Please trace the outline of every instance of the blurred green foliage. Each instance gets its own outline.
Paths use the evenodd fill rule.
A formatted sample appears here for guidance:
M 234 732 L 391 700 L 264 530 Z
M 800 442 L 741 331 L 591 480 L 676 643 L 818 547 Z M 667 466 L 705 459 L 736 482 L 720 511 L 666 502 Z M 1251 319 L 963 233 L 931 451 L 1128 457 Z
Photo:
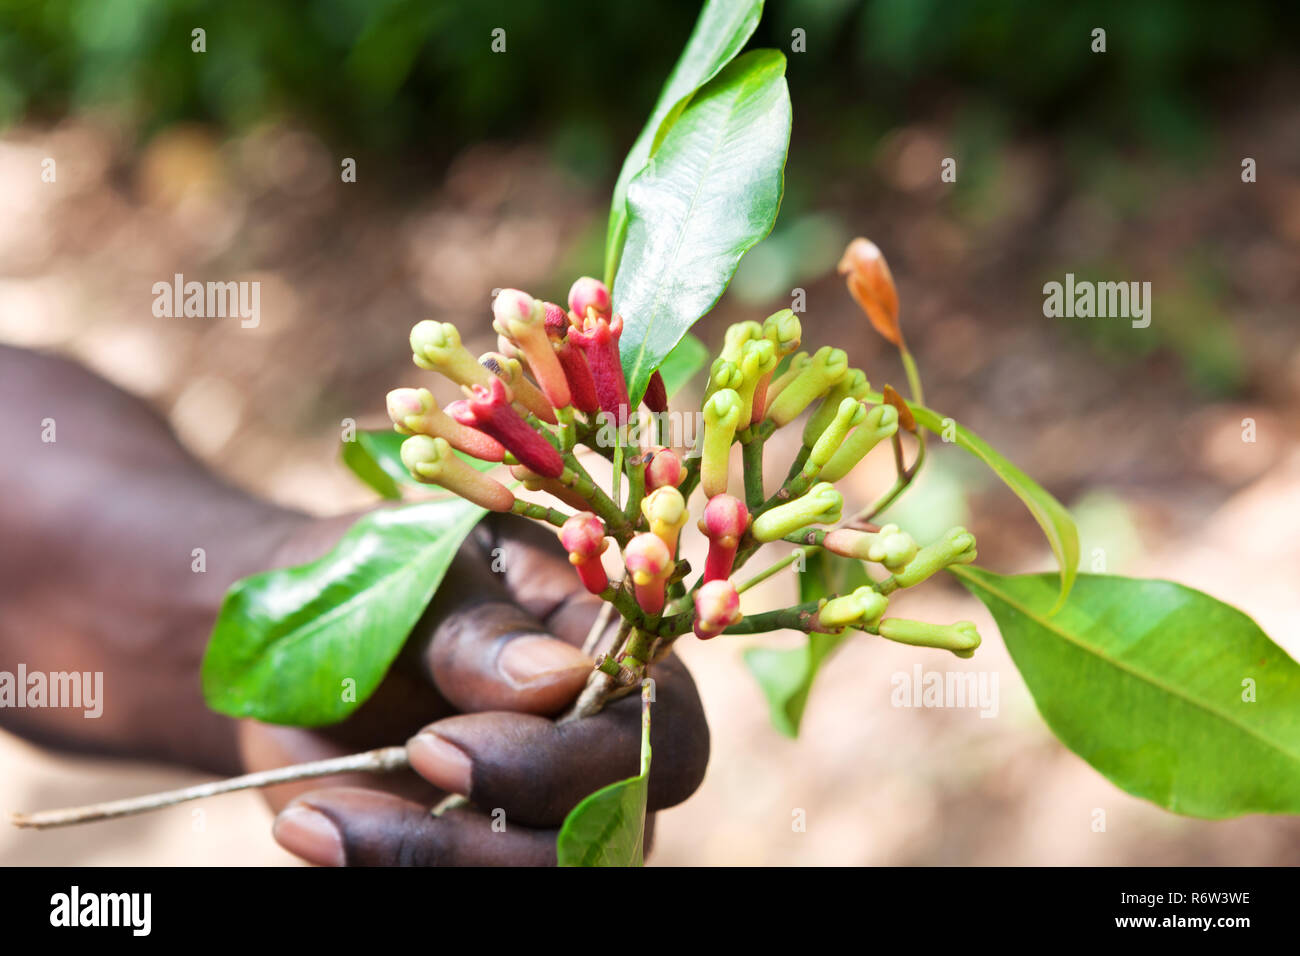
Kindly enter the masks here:
M 24 118 L 52 119 L 69 112 L 103 108 L 126 119 L 143 140 L 174 121 L 199 120 L 234 132 L 265 119 L 293 118 L 351 156 L 374 152 L 428 170 L 481 139 L 543 142 L 554 161 L 591 183 L 611 182 L 694 22 L 700 0 L 615 4 L 584 0 L 279 0 L 0 0 L 0 128 Z M 886 132 L 920 121 L 945 125 L 961 163 L 962 189 L 944 202 L 960 227 L 979 232 L 1015 212 L 1007 194 L 1015 180 L 1003 146 L 1026 130 L 1054 138 L 1074 191 L 1096 198 L 1120 225 L 1140 220 L 1165 175 L 1211 155 L 1219 117 L 1237 107 L 1279 62 L 1295 61 L 1300 6 L 1268 0 L 1052 3 L 1033 0 L 770 0 L 752 45 L 785 49 L 796 121 L 782 217 L 770 239 L 754 249 L 735 278 L 739 298 L 760 305 L 824 274 L 850 232 L 832 183 L 855 182 L 854 201 L 871 204 L 883 186 L 873 168 Z M 1150 335 L 1122 335 L 1118 323 L 1084 323 L 1074 332 L 1114 363 L 1139 361 L 1156 350 L 1175 355 L 1194 386 L 1224 395 L 1238 389 L 1246 374 L 1242 345 L 1224 315 L 1223 281 L 1201 261 L 1172 262 Z M 571 248 L 561 275 L 592 270 L 603 242 L 602 216 Z M 1050 276 L 1126 277 L 1116 262 L 1040 263 Z M 1156 147 L 1159 159 L 1135 165 L 1129 146 Z M 1092 52 L 1092 30 L 1106 29 L 1106 53 Z M 191 51 L 194 28 L 205 30 L 206 53 Z
M 144 133 L 179 119 L 199 119 L 237 128 L 269 115 L 287 113 L 307 121 L 332 140 L 381 149 L 408 146 L 438 157 L 455 145 L 490 136 L 545 133 L 562 160 L 591 172 L 611 170 L 650 106 L 699 9 L 696 0 L 614 4 L 583 0 L 529 4 L 512 0 L 324 0 L 270 3 L 265 0 L 0 0 L 0 121 L 108 105 L 135 119 Z M 1127 0 L 1059 5 L 1032 0 L 771 0 L 755 43 L 790 50 L 796 29 L 804 31 L 806 52 L 791 52 L 791 86 L 800 122 L 837 133 L 835 148 L 849 158 L 881 128 L 914 110 L 918 99 L 956 89 L 1014 114 L 1018 121 L 1096 124 L 1170 142 L 1194 141 L 1201 93 L 1211 93 L 1224 71 L 1251 70 L 1294 49 L 1300 6 L 1253 0 L 1137 4 Z M 1107 30 L 1106 59 L 1090 51 L 1090 32 L 1099 25 Z M 207 52 L 191 52 L 191 30 L 205 29 Z M 505 29 L 506 52 L 492 51 L 492 30 Z

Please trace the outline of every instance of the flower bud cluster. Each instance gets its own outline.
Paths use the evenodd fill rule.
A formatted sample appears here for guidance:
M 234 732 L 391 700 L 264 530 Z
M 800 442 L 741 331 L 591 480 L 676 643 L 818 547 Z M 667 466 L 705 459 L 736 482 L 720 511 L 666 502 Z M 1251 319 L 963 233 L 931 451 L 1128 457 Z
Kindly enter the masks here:
M 619 346 L 626 326 L 603 282 L 584 276 L 573 283 L 564 307 L 511 288 L 497 293 L 492 308 L 496 348 L 475 358 L 451 323 L 422 321 L 410 331 L 414 364 L 444 374 L 465 396 L 441 408 L 427 388 L 400 388 L 388 393 L 388 410 L 395 429 L 406 436 L 401 458 L 416 480 L 439 485 L 487 510 L 510 511 L 553 524 L 584 589 L 613 603 L 624 620 L 611 676 L 626 662 L 648 663 L 686 629 L 707 640 L 732 629 L 748 632 L 791 626 L 829 633 L 853 627 L 892 640 L 970 654 L 980 641 L 971 624 L 939 626 L 884 617 L 892 591 L 921 583 L 945 567 L 971 562 L 976 555 L 974 537 L 958 527 L 923 548 L 897 525 L 875 526 L 843 521 L 844 495 L 835 487 L 879 444 L 892 442 L 899 453 L 900 411 L 908 408 L 887 386 L 885 402 L 842 349 L 828 346 L 802 351 L 802 323 L 791 309 L 731 326 L 711 367 L 699 414 L 702 426 L 693 450 L 622 441 L 613 451 L 595 437 L 603 420 L 623 427 L 633 417 L 635 396 L 653 413 L 667 412 L 669 397 L 662 378 L 654 372 L 641 396 L 630 395 Z M 835 559 L 880 566 L 876 583 L 805 606 L 763 613 L 746 622 L 734 573 L 764 544 L 783 541 L 825 551 Z M 857 239 L 841 264 L 853 295 L 899 346 L 896 289 L 878 249 Z M 763 442 L 807 412 L 799 452 L 782 487 L 768 498 L 762 475 Z M 551 496 L 571 512 L 516 498 L 514 491 L 470 462 L 507 464 L 518 489 Z M 620 467 L 609 488 L 599 488 L 578 456 L 582 444 Z M 704 566 L 693 580 L 680 552 L 689 524 L 708 542 Z M 705 502 L 693 519 L 689 500 L 698 488 Z M 621 558 L 622 577 L 611 578 L 606 559 Z

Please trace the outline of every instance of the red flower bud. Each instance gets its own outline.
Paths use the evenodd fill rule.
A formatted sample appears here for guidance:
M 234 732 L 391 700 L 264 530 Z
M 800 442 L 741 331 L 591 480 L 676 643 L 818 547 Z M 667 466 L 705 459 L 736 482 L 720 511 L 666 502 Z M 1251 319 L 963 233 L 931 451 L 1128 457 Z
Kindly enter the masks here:
M 481 460 L 501 462 L 505 451 L 499 442 L 479 430 L 463 425 L 451 417 L 450 410 L 439 409 L 436 401 L 427 389 L 399 388 L 388 393 L 387 408 L 396 430 L 403 434 L 422 434 L 432 437 L 443 437 L 455 448 Z
M 592 375 L 583 352 L 569 339 L 568 334 L 572 327 L 567 313 L 559 305 L 544 302 L 546 330 L 569 386 L 572 405 L 578 410 L 588 414 L 597 412 L 600 408 Z
M 650 377 L 643 400 L 645 405 L 654 413 L 664 413 L 668 411 L 668 400 L 665 383 L 659 371 L 655 370 Z
M 592 375 L 600 408 L 614 417 L 619 427 L 627 423 L 629 412 L 629 399 L 617 343 L 623 329 L 623 318 L 616 314 L 610 319 L 589 315 L 569 331 L 568 336 L 583 352 Z
M 645 477 L 646 490 L 650 492 L 665 486 L 679 487 L 684 479 L 686 472 L 680 457 L 670 449 L 662 446 L 651 449 L 646 466 Z
M 501 352 L 487 352 L 478 357 L 480 364 L 507 385 L 509 392 L 517 410 L 535 415 L 539 419 L 549 424 L 556 424 L 556 416 L 548 399 L 524 374 L 524 363 Z
M 740 601 L 738 593 L 729 580 L 714 580 L 703 584 L 695 593 L 694 599 L 695 609 L 694 632 L 702 641 L 716 636 L 729 627 L 740 622 L 743 617 L 740 611 Z
M 624 550 L 624 560 L 627 570 L 633 581 L 636 599 L 642 610 L 651 615 L 659 615 L 664 607 L 666 582 L 675 566 L 668 546 L 657 536 L 651 533 L 642 533 L 633 537 Z
M 744 502 L 729 494 L 719 494 L 709 499 L 698 525 L 699 529 L 710 541 L 704 572 L 704 582 L 726 579 L 731 572 L 739 542 L 750 523 L 749 513 Z
M 548 400 L 557 409 L 569 406 L 571 402 L 567 381 L 547 334 L 544 305 L 526 293 L 512 289 L 502 289 L 493 302 L 494 328 L 515 343 L 526 358 L 531 372 Z
M 568 518 L 560 530 L 560 541 L 569 555 L 569 561 L 576 569 L 585 587 L 593 594 L 601 594 L 609 584 L 600 556 L 608 546 L 603 525 L 597 516 L 589 512 L 582 512 Z
M 488 387 L 477 385 L 473 387 L 471 396 L 466 402 L 454 402 L 447 408 L 453 417 L 462 424 L 478 428 L 495 438 L 522 464 L 544 477 L 559 478 L 565 469 L 560 454 L 551 444 L 528 425 L 512 408 L 509 394 L 504 383 L 494 377 Z
M 588 309 L 594 309 L 597 315 L 608 317 L 613 309 L 609 292 L 604 283 L 592 277 L 581 277 L 574 282 L 568 294 L 569 308 L 580 321 L 587 317 Z

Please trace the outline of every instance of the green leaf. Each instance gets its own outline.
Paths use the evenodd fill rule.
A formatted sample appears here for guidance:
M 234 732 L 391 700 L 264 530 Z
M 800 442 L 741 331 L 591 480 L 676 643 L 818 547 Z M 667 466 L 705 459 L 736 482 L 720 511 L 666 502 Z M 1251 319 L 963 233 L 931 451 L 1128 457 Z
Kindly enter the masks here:
M 356 433 L 355 440 L 342 442 L 341 457 L 345 464 L 366 484 L 385 498 L 392 500 L 401 499 L 401 485 L 419 488 L 425 491 L 440 489 L 415 479 L 403 463 L 400 456 L 401 446 L 408 436 L 389 430 L 361 430 Z M 500 462 L 482 461 L 456 450 L 454 454 L 476 469 L 485 472 L 499 466 Z
M 700 339 L 688 333 L 665 358 L 658 369 L 664 381 L 667 394 L 670 398 L 709 362 L 709 351 Z
M 783 175 L 790 134 L 791 110 L 785 78 L 785 57 L 777 51 L 761 50 L 745 54 L 726 67 L 693 97 L 675 124 L 669 130 L 650 164 L 630 182 L 627 196 L 629 219 L 626 244 L 613 288 L 614 306 L 625 320 L 620 349 L 633 408 L 640 400 L 650 376 L 695 322 L 713 306 L 724 291 L 744 253 L 772 230 L 783 194 Z
M 391 430 L 361 430 L 356 433 L 355 440 L 342 442 L 341 455 L 343 462 L 367 485 L 383 497 L 389 499 L 401 499 L 400 484 L 418 484 L 402 462 L 400 456 L 400 447 L 406 436 Z
M 1300 665 L 1270 640 L 1249 616 L 1196 590 L 1170 582 L 1088 574 L 1080 576 L 1066 605 L 1049 617 L 1057 586 L 1049 574 L 1002 576 L 974 567 L 951 569 L 993 613 L 1008 648 L 1047 724 L 1062 742 L 1122 789 L 1180 814 L 1219 819 L 1251 813 L 1300 813 Z
M 778 731 L 792 738 L 797 737 L 801 721 L 814 681 L 821 666 L 842 644 L 848 634 L 808 634 L 803 647 L 783 649 L 756 647 L 747 649 L 743 656 L 746 664 L 757 681 L 768 702 L 771 722 Z M 800 573 L 800 602 L 806 603 L 836 594 L 846 593 L 872 582 L 861 562 L 841 558 L 819 550 L 808 556 L 805 570 Z
M 605 251 L 605 283 L 613 285 L 628 227 L 627 192 L 630 181 L 641 170 L 696 91 L 711 79 L 734 58 L 755 30 L 762 13 L 762 0 L 707 0 L 689 39 L 662 90 L 648 120 L 625 159 L 614 188 Z
M 328 555 L 310 564 L 262 573 L 239 581 L 227 593 L 202 663 L 202 683 L 208 705 L 221 713 L 281 724 L 316 726 L 342 721 L 373 693 L 424 610 L 465 537 L 486 512 L 459 498 L 425 502 L 371 513 L 356 522 Z M 354 681 L 355 693 L 344 694 L 347 680 Z
M 650 744 L 650 690 L 653 684 L 646 684 L 642 696 L 642 733 L 639 775 L 606 786 L 585 798 L 567 816 L 557 837 L 557 856 L 559 866 L 642 866 L 651 751 Z
M 1059 590 L 1057 602 L 1049 614 L 1056 612 L 1067 600 L 1076 576 L 1080 550 L 1077 527 L 1066 508 L 1025 473 L 975 433 L 951 419 L 922 405 L 908 401 L 908 405 L 919 424 L 934 433 L 944 436 L 945 422 L 949 422 L 957 445 L 983 461 L 1026 506 L 1042 529 L 1059 565 Z M 879 394 L 872 393 L 867 397 L 872 401 L 881 401 Z

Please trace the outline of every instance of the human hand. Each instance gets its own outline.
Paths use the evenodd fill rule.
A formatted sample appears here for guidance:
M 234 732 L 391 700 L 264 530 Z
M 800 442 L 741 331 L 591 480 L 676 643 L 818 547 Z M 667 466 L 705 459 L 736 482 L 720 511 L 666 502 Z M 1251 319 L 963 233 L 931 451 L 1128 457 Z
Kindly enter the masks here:
M 549 718 L 563 710 L 583 687 L 593 663 L 580 652 L 600 608 L 599 600 L 580 589 L 565 556 L 549 533 L 536 526 L 490 516 L 465 544 L 404 651 L 375 695 L 342 725 L 313 730 L 244 723 L 241 750 L 249 771 L 345 754 L 406 739 L 413 772 L 331 778 L 273 788 L 266 794 L 279 813 L 273 832 L 283 847 L 320 865 L 544 865 L 556 862 L 555 835 L 567 812 L 589 793 L 638 771 L 640 727 L 639 696 L 621 699 L 593 717 L 558 725 Z M 708 757 L 708 730 L 692 679 L 679 660 L 671 656 L 656 667 L 656 702 L 651 734 L 656 766 L 650 782 L 649 807 L 652 812 L 684 801 L 702 781 Z M 429 809 L 449 792 L 467 796 L 474 804 L 433 817 Z M 343 528 L 324 525 L 314 530 L 324 536 L 337 535 Z

